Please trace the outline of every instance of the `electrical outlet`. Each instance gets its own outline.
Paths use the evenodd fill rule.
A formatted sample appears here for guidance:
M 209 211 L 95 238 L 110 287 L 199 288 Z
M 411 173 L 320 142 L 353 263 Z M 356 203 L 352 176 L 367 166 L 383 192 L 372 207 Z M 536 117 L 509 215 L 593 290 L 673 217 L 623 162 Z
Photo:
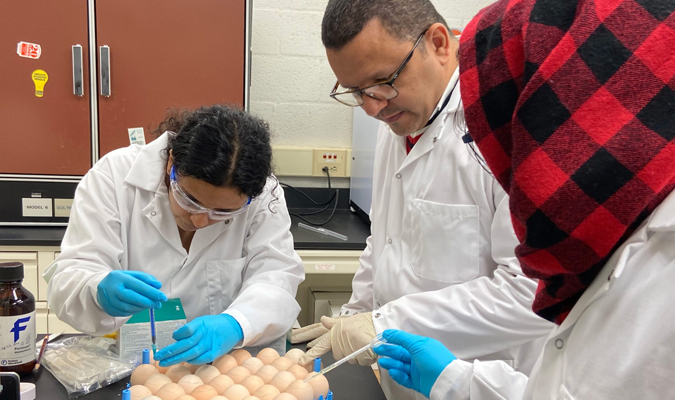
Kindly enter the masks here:
M 327 167 L 331 177 L 346 177 L 346 164 L 347 150 L 329 149 L 314 149 L 313 162 L 313 176 L 326 176 L 325 172 L 322 171 L 323 167 Z

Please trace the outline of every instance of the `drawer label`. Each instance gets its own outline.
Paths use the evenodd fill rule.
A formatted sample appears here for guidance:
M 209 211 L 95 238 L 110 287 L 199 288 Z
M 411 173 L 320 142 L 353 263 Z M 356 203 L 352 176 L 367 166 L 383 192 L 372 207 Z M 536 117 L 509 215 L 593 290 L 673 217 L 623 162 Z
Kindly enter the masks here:
M 53 215 L 52 198 L 22 198 L 22 207 L 23 211 L 22 215 L 25 217 L 52 217 Z
M 69 217 L 72 207 L 73 199 L 54 199 L 54 217 Z

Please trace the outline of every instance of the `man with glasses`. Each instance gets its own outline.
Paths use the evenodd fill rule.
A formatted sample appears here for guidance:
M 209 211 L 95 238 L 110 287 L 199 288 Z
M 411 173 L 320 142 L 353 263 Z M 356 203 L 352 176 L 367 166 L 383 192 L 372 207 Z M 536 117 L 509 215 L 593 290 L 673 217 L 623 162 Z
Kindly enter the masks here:
M 312 332 L 330 331 L 313 343 L 303 362 L 331 350 L 337 360 L 365 345 L 378 333 L 392 327 L 436 338 L 463 359 L 501 359 L 527 374 L 532 368 L 544 337 L 553 325 L 534 314 L 531 309 L 537 282 L 525 277 L 514 254 L 516 240 L 508 209 L 508 198 L 497 182 L 483 167 L 467 142 L 469 137 L 464 129 L 457 58 L 458 42 L 429 0 L 330 0 L 323 19 L 322 36 L 329 62 L 338 80 L 329 96 L 347 106 L 362 107 L 367 114 L 383 122 L 378 133 L 374 170 L 371 234 L 353 282 L 353 295 L 338 319 L 323 318 L 323 327 L 311 326 L 295 334 L 297 338 Z M 389 399 L 415 398 L 415 393 L 397 385 L 384 372 L 381 383 Z M 370 351 L 357 359 L 360 365 L 373 364 L 375 356 Z

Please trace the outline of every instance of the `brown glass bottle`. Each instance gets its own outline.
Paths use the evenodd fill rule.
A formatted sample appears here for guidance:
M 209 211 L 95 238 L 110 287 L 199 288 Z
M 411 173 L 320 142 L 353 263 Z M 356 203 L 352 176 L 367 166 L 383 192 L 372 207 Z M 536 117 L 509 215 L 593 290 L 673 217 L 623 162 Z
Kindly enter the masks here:
M 36 333 L 35 328 L 35 297 L 21 285 L 24 277 L 24 265 L 19 262 L 0 263 L 0 371 L 7 372 L 15 372 L 21 375 L 29 374 L 34 368 L 36 363 L 35 354 Z

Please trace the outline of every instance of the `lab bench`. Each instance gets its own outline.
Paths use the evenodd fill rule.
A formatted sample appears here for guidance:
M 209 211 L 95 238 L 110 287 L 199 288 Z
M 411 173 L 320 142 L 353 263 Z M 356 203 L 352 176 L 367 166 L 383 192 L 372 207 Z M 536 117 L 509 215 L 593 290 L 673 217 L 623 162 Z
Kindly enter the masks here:
M 345 364 L 326 375 L 331 390 L 334 394 L 333 400 L 385 400 L 386 398 L 375 376 L 368 367 L 362 367 L 358 365 Z M 31 382 L 36 384 L 36 394 L 38 399 L 51 400 L 68 400 L 68 395 L 64 387 L 56 380 L 52 374 L 43 367 L 40 372 L 21 379 L 25 382 Z M 84 400 L 101 400 L 120 399 L 122 390 L 126 388 L 129 378 L 125 378 L 118 382 L 84 396 L 77 398 Z M 324 356 L 322 360 L 325 367 L 335 361 L 330 353 Z M 299 344 L 292 347 L 305 350 L 305 344 Z

